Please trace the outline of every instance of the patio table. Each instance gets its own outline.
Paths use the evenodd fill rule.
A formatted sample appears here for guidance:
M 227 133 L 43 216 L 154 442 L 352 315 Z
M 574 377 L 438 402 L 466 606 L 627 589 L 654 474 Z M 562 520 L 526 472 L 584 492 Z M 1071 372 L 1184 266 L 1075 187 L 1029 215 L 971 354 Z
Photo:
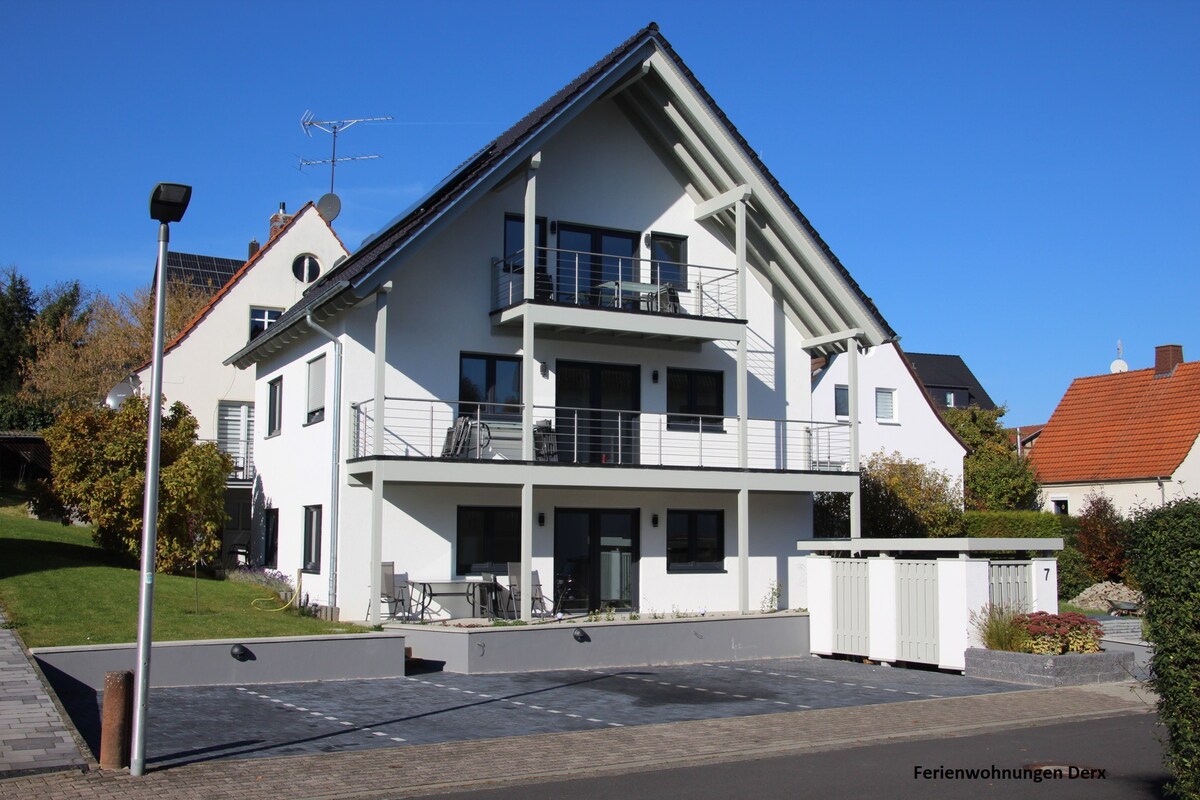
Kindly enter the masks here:
M 419 620 L 424 620 L 434 599 L 440 597 L 464 597 L 467 601 L 474 617 L 479 606 L 479 592 L 485 585 L 480 581 L 443 579 L 444 580 L 430 580 L 410 579 L 410 585 L 415 589 L 417 594 L 415 611 Z

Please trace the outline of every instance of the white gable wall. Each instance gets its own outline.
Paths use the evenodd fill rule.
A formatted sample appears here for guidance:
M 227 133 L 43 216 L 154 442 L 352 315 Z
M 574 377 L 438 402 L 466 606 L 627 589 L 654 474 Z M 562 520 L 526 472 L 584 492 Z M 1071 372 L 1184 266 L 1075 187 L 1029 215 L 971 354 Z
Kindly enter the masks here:
M 936 467 L 961 483 L 965 449 L 947 429 L 936 412 L 930 405 L 895 345 L 885 344 L 871 349 L 859 357 L 859 423 L 860 453 L 863 459 L 881 450 L 889 454 L 896 450 L 905 457 Z M 834 415 L 834 390 L 836 385 L 848 385 L 848 358 L 839 354 L 813 383 L 812 399 L 815 416 L 826 420 Z M 890 422 L 876 420 L 876 392 L 877 388 L 894 389 L 895 420 Z

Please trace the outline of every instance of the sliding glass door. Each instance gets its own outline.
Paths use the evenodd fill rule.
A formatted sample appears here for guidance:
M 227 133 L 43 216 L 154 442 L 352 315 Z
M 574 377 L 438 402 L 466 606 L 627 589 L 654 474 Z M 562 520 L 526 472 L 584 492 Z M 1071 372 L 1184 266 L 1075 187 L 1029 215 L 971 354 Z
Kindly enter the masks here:
M 638 249 L 638 237 L 636 233 L 561 224 L 558 228 L 557 278 L 555 299 L 560 302 L 597 306 L 615 303 L 616 298 L 616 281 L 636 281 L 636 260 Z
M 639 464 L 640 372 L 637 366 L 612 365 L 558 361 L 556 387 L 556 426 L 559 461 L 568 463 Z
M 637 576 L 639 512 L 635 509 L 557 509 L 555 513 L 555 596 L 560 599 L 560 609 L 566 613 L 579 613 L 611 607 L 618 610 L 634 608 L 637 594 Z

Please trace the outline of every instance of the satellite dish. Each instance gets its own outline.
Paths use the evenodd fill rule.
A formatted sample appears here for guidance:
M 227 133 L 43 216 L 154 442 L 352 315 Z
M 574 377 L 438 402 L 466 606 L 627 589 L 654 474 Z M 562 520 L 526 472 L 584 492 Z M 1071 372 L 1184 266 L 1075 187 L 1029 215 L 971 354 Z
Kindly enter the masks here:
M 1120 358 L 1118 358 L 1111 363 L 1110 368 L 1110 374 L 1124 373 L 1127 372 L 1129 368 L 1127 362 Z
M 331 223 L 337 218 L 340 213 L 341 207 L 341 202 L 338 196 L 331 192 L 322 196 L 317 203 L 317 210 L 327 223 Z
M 122 381 L 112 388 L 106 397 L 105 404 L 110 408 L 117 411 L 127 399 L 136 393 L 135 378 L 132 376 Z

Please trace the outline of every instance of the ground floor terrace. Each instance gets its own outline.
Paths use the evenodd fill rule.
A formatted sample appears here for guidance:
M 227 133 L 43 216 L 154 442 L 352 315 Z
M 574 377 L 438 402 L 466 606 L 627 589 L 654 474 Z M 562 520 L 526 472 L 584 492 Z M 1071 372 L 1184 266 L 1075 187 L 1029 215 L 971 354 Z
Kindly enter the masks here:
M 380 464 L 343 493 L 343 527 L 339 572 L 341 617 L 382 622 L 394 609 L 374 597 L 388 594 L 381 568 L 407 578 L 422 620 L 481 616 L 481 597 L 469 584 L 495 580 L 501 590 L 494 599 L 498 613 L 529 620 L 545 613 L 583 614 L 595 610 L 658 615 L 767 611 L 804 606 L 803 554 L 796 552 L 796 541 L 811 538 L 812 494 L 806 487 L 848 491 L 857 488 L 857 475 L 842 473 L 802 474 L 771 472 L 641 469 L 399 460 Z M 538 591 L 512 593 L 513 587 L 539 587 Z M 517 483 L 500 483 L 493 478 L 502 474 Z M 446 480 L 431 482 L 428 477 L 443 472 Z

